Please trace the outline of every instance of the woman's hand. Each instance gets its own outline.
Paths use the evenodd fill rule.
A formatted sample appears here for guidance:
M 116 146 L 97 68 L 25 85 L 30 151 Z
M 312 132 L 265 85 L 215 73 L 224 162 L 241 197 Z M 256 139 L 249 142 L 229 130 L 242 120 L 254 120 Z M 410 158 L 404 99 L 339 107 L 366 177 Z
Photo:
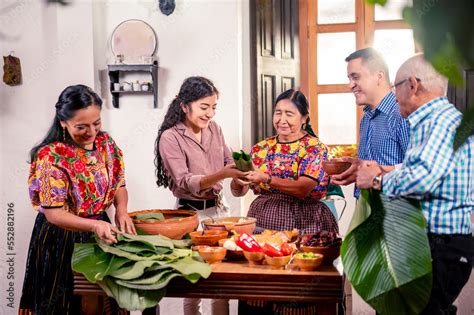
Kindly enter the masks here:
M 228 164 L 221 171 L 224 178 L 238 178 L 236 177 L 242 178 L 249 174 L 249 172 L 243 172 L 237 169 L 238 168 L 234 165 L 236 164 Z
M 117 239 L 116 238 L 112 232 L 116 233 L 117 234 L 121 234 L 121 232 L 115 227 L 109 223 L 104 221 L 98 220 L 95 221 L 92 230 L 99 238 L 102 241 L 109 245 L 116 243 L 117 243 Z
M 126 210 L 116 210 L 115 221 L 116 224 L 119 229 L 122 233 L 127 233 L 131 234 L 136 235 L 136 230 L 132 220 L 131 219 Z
M 263 172 L 256 170 L 254 171 L 250 171 L 244 178 L 250 183 L 258 184 L 263 182 L 267 182 L 269 178 L 269 175 Z

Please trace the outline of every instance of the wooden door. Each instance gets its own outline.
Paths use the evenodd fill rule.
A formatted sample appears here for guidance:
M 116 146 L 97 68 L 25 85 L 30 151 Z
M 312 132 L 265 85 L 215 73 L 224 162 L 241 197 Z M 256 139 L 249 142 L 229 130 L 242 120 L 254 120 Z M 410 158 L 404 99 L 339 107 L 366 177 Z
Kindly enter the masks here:
M 272 122 L 273 107 L 276 97 L 282 92 L 291 88 L 299 87 L 300 82 L 299 75 L 299 67 L 298 6 L 298 1 L 290 0 L 260 0 L 251 2 L 251 14 L 252 46 L 251 50 L 254 64 L 252 76 L 254 81 L 252 82 L 253 136 L 254 143 L 275 134 Z
M 465 82 L 464 86 L 460 86 L 456 87 L 450 85 L 448 88 L 448 100 L 455 105 L 457 109 L 464 113 L 474 105 L 474 69 L 470 69 L 468 70 L 464 70 L 463 75 L 464 73 L 464 78 Z

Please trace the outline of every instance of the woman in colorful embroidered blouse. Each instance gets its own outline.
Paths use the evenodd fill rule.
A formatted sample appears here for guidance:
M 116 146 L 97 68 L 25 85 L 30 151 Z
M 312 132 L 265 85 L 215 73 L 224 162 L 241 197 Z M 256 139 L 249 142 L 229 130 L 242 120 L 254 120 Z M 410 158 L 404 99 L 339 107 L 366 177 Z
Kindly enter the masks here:
M 251 203 L 248 216 L 257 218 L 257 233 L 265 229 L 276 230 L 290 230 L 296 227 L 303 234 L 308 234 L 323 230 L 339 232 L 337 222 L 329 208 L 319 200 L 325 196 L 328 176 L 321 167 L 321 162 L 327 159 L 327 148 L 315 135 L 309 123 L 309 108 L 306 98 L 301 92 L 290 89 L 279 95 L 275 103 L 273 122 L 277 135 L 266 139 L 253 146 L 251 153 L 255 170 L 245 177 L 246 180 L 233 179 L 231 183 L 232 193 L 236 196 L 242 196 L 249 190 L 249 183 L 258 197 Z M 304 303 L 287 303 L 256 301 L 239 301 L 239 314 L 316 314 L 316 306 Z
M 235 196 L 244 195 L 248 189 L 248 183 L 252 183 L 253 189 L 258 196 L 251 204 L 248 215 L 257 219 L 257 229 L 288 230 L 295 228 L 300 229 L 301 233 L 314 233 L 321 230 L 338 231 L 338 225 L 329 208 L 319 201 L 325 196 L 328 177 L 321 166 L 321 162 L 327 159 L 327 149 L 314 134 L 309 124 L 309 107 L 305 96 L 300 92 L 291 89 L 283 93 L 277 98 L 273 118 L 273 125 L 278 135 L 266 139 L 253 146 L 251 153 L 256 170 L 246 176 L 247 182 L 235 178 L 230 185 Z
M 84 85 L 68 86 L 61 94 L 56 105 L 56 113 L 53 124 L 44 140 L 30 151 L 31 165 L 29 179 L 29 194 L 33 206 L 38 212 L 31 238 L 19 314 L 81 314 L 81 300 L 73 294 L 73 276 L 71 268 L 71 259 L 74 243 L 87 241 L 94 234 L 108 244 L 116 242 L 114 234 L 125 232 L 135 234 L 134 226 L 127 214 L 128 195 L 125 186 L 122 152 L 108 134 L 100 130 L 101 126 L 100 116 L 102 101 L 96 93 Z M 115 220 L 117 227 L 113 226 L 109 221 L 105 211 L 113 203 L 116 209 Z

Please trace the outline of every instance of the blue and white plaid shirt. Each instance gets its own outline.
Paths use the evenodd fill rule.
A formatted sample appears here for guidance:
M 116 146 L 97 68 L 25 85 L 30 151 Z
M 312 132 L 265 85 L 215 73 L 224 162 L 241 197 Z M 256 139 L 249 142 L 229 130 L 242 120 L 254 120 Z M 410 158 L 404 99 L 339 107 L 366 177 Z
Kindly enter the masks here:
M 423 105 L 408 117 L 411 129 L 410 145 L 401 168 L 388 173 L 383 176 L 383 192 L 390 197 L 408 197 L 421 200 L 423 213 L 428 225 L 428 232 L 439 234 L 470 234 L 470 215 L 474 207 L 474 136 L 470 137 L 456 152 L 452 148 L 456 129 L 460 123 L 462 115 L 444 96 L 433 100 Z
M 375 160 L 381 165 L 394 165 L 402 163 L 408 146 L 410 134 L 408 121 L 401 116 L 398 104 L 394 94 L 391 90 L 382 100 L 373 111 L 368 105 L 364 109 L 364 115 L 360 124 L 360 141 L 358 153 L 359 160 Z M 360 192 L 357 188 L 353 194 L 358 199 Z

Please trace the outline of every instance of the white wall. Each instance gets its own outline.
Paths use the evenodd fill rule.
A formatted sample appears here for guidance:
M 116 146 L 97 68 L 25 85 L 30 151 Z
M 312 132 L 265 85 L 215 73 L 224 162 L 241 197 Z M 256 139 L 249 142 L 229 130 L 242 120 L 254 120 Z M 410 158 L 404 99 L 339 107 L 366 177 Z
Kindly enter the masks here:
M 54 105 L 61 90 L 69 84 L 83 83 L 90 86 L 103 95 L 106 102 L 103 112 L 104 129 L 109 131 L 124 151 L 127 183 L 130 197 L 129 210 L 152 208 L 168 208 L 174 206 L 174 199 L 168 190 L 156 188 L 154 181 L 153 150 L 157 129 L 172 98 L 176 95 L 183 80 L 190 75 L 204 75 L 213 80 L 220 91 L 217 120 L 221 126 L 230 146 L 238 150 L 244 141 L 249 147 L 250 137 L 248 129 L 250 111 L 242 110 L 249 107 L 249 58 L 248 5 L 247 1 L 227 0 L 177 1 L 177 9 L 169 18 L 157 11 L 157 1 L 105 1 L 73 0 L 70 6 L 46 5 L 45 1 L 27 0 L 20 1 L 10 0 L 0 10 L 0 49 L 4 56 L 13 50 L 22 62 L 23 84 L 12 88 L 0 82 L 1 101 L 0 106 L 1 131 L 0 154 L 1 195 L 0 247 L 1 293 L 0 314 L 15 314 L 14 310 L 7 306 L 8 272 L 7 253 L 14 253 L 14 306 L 18 305 L 23 280 L 27 248 L 35 216 L 29 202 L 27 186 L 28 168 L 28 150 L 45 135 L 54 115 Z M 157 54 L 159 63 L 158 109 L 154 109 L 151 96 L 121 97 L 119 110 L 111 107 L 106 71 L 107 62 L 111 57 L 109 39 L 115 26 L 129 18 L 141 19 L 149 23 L 155 30 L 158 40 Z M 13 251 L 6 248 L 7 212 L 9 203 L 14 203 L 15 242 Z M 226 195 L 234 214 L 240 214 L 241 199 L 232 198 L 227 190 Z
M 1 43 L 0 48 L 3 55 L 7 55 L 12 51 L 21 59 L 23 84 L 15 87 L 10 87 L 0 83 L 1 100 L 0 113 L 1 125 L 0 160 L 1 189 L 0 202 L 1 206 L 0 237 L 1 302 L 0 314 L 14 314 L 13 309 L 8 306 L 7 295 L 10 280 L 14 283 L 13 302 L 17 306 L 21 293 L 27 249 L 35 214 L 30 205 L 27 186 L 28 168 L 28 151 L 46 132 L 53 118 L 54 106 L 60 91 L 67 85 L 78 83 L 93 84 L 93 76 L 94 70 L 92 48 L 92 10 L 90 2 L 81 2 L 73 7 L 61 8 L 45 5 L 44 1 L 17 1 L 3 2 L 0 18 Z M 9 202 L 14 204 L 11 211 L 14 219 L 14 244 L 12 248 L 6 248 L 6 232 L 7 228 L 6 215 Z M 5 261 L 13 257 L 14 261 L 10 271 Z M 9 270 L 15 279 L 7 278 Z M 76 16 L 82 17 L 79 21 Z

